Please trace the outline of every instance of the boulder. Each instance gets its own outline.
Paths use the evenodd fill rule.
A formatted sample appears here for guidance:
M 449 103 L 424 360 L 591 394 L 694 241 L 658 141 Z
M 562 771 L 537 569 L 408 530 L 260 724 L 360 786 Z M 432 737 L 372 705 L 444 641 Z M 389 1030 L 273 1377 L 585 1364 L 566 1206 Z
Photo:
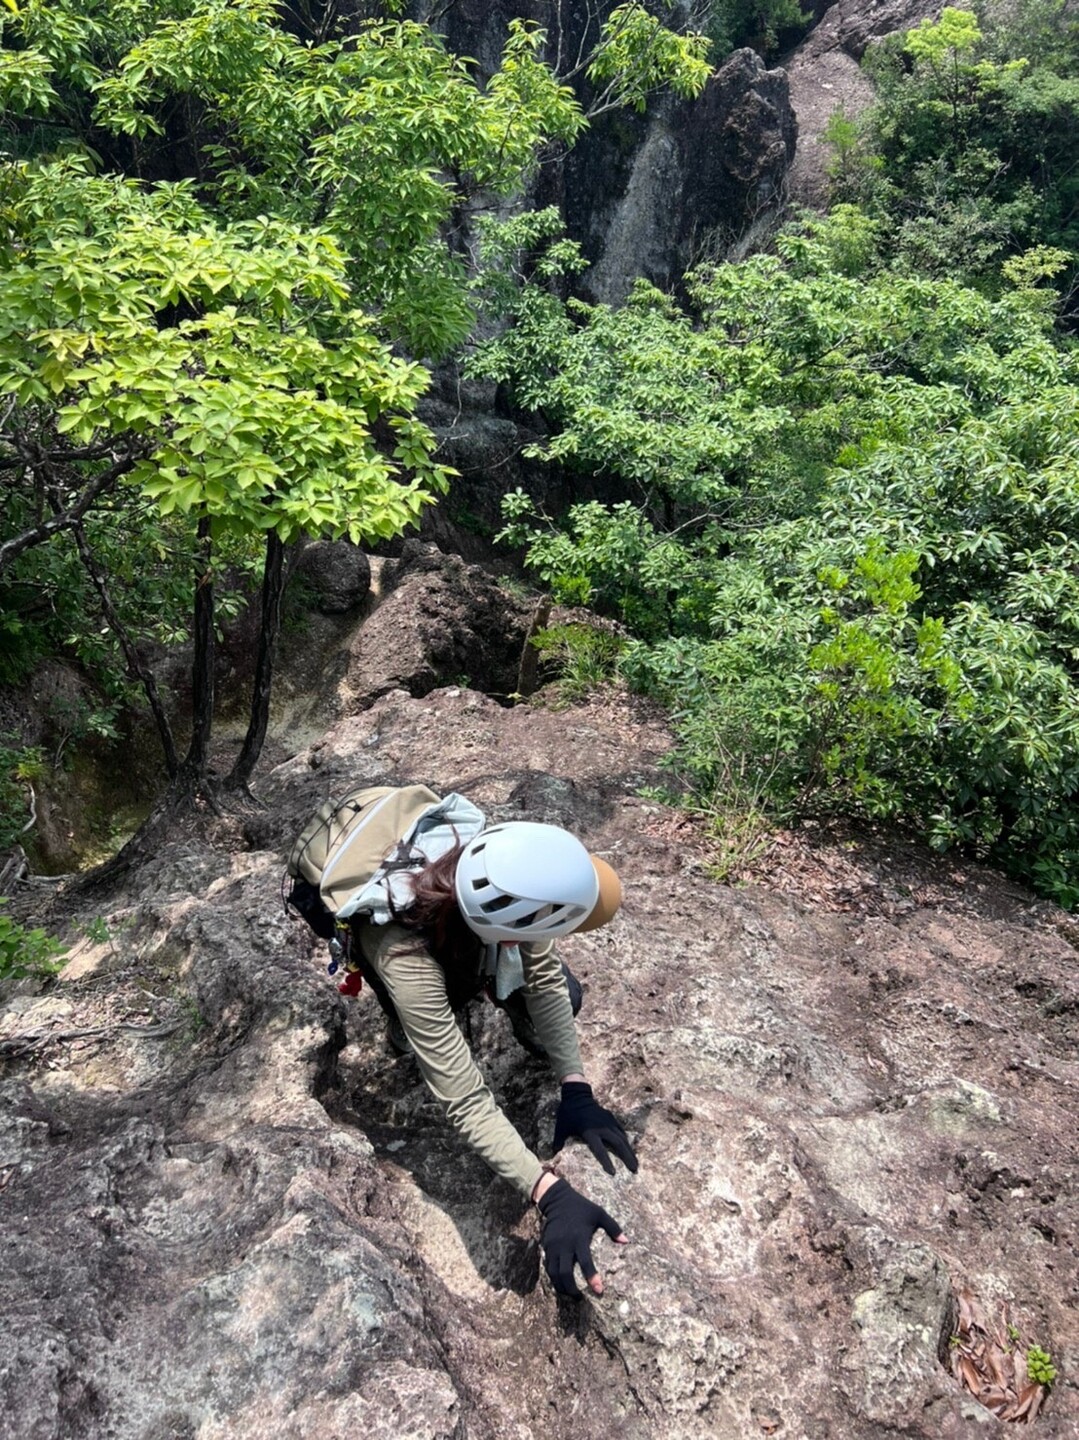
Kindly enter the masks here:
M 598 114 L 568 152 L 551 148 L 531 182 L 529 199 L 534 205 L 559 205 L 571 236 L 580 242 L 593 267 L 581 279 L 589 299 L 618 303 L 639 274 L 661 286 L 676 285 L 685 271 L 699 259 L 719 252 L 780 201 L 784 172 L 793 154 L 796 129 L 782 70 L 768 71 L 754 52 L 745 48 L 722 60 L 702 96 L 690 102 L 657 93 L 642 116 L 627 108 Z M 562 74 L 569 74 L 598 38 L 600 20 L 615 8 L 614 3 L 573 7 L 548 0 L 459 0 L 440 9 L 435 21 L 453 52 L 473 58 L 481 75 L 490 75 L 499 63 L 509 23 L 521 18 L 535 22 L 548 36 L 546 59 Z M 675 26 L 701 28 L 700 7 L 678 2 L 663 19 Z M 586 111 L 596 98 L 583 74 L 572 81 Z M 416 16 L 430 14 L 429 7 L 413 7 Z
M 367 598 L 371 585 L 371 564 L 365 552 L 347 540 L 318 540 L 305 547 L 298 558 L 291 578 L 308 587 L 321 614 L 330 615 L 356 613 Z
M 479 689 L 507 698 L 516 690 L 522 648 L 534 602 L 514 597 L 483 569 L 441 552 L 437 547 L 413 540 L 405 542 L 399 558 L 382 571 L 383 599 L 370 618 L 356 631 L 349 642 L 347 669 L 338 691 L 343 714 L 363 709 L 381 696 L 399 688 L 417 697 L 448 683 Z

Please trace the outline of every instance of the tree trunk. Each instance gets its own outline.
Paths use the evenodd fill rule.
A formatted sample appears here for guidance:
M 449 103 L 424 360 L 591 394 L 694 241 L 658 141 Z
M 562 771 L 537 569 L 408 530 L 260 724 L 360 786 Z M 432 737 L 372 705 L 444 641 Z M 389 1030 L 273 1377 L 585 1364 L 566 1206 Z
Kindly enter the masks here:
M 269 531 L 267 535 L 261 602 L 259 641 L 249 723 L 243 746 L 225 783 L 227 788 L 247 789 L 266 736 L 274 666 L 281 624 L 281 612 L 285 581 L 285 546 L 275 531 Z
M 200 573 L 197 578 L 194 607 L 194 636 L 192 722 L 190 746 L 181 770 L 181 781 L 192 789 L 197 789 L 207 774 L 214 705 L 214 659 L 215 651 L 211 524 L 209 517 L 202 517 L 198 526 L 201 557 Z
M 104 618 L 116 636 L 124 653 L 130 677 L 141 682 L 159 732 L 169 778 L 174 779 L 179 769 L 179 761 L 170 724 L 159 695 L 154 675 L 143 662 L 112 601 L 104 575 L 91 551 L 81 524 L 75 524 L 72 529 L 83 565 L 98 593 Z
M 517 695 L 522 698 L 526 698 L 534 694 L 538 687 L 539 651 L 533 642 L 535 637 L 548 623 L 552 607 L 551 596 L 544 596 L 538 601 L 532 616 L 522 647 L 519 663 L 517 682 Z

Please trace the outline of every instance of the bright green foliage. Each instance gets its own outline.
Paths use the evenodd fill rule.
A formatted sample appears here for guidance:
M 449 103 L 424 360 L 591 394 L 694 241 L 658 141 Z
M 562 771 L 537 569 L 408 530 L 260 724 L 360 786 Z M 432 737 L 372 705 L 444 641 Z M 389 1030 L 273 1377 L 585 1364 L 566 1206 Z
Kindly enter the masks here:
M 55 98 L 50 82 L 52 68 L 47 57 L 39 52 L 16 54 L 0 50 L 0 110 L 14 109 L 27 114 L 45 113 Z
M 601 40 L 587 73 L 593 83 L 600 86 L 610 85 L 613 100 L 641 112 L 645 110 L 649 95 L 667 84 L 678 94 L 690 99 L 702 90 L 710 72 L 706 56 L 712 44 L 707 37 L 699 34 L 679 34 L 666 28 L 641 5 L 630 3 L 615 7 L 603 26 Z
M 1027 55 L 1061 74 L 1074 74 L 1079 53 L 1079 19 L 1070 0 L 1022 0 L 1022 3 L 991 6 L 984 12 L 983 19 L 994 56 L 1000 57 Z
M 832 113 L 821 136 L 831 152 L 826 169 L 833 193 L 840 204 L 850 197 L 864 199 L 879 189 L 877 180 L 884 163 L 880 156 L 873 152 L 865 117 L 851 118 L 842 107 Z
M 439 355 L 466 336 L 472 317 L 464 298 L 465 272 L 439 233 L 458 205 L 479 192 L 511 193 L 519 187 L 543 141 L 573 139 L 585 121 L 572 92 L 543 61 L 544 32 L 527 20 L 511 21 L 500 67 L 483 86 L 477 83 L 472 62 L 447 52 L 437 34 L 425 25 L 398 20 L 357 22 L 349 36 L 310 45 L 279 27 L 271 0 L 153 0 L 133 9 L 111 0 L 96 0 L 79 11 L 31 0 L 20 22 L 28 43 L 8 84 L 25 90 L 36 109 L 63 115 L 76 134 L 90 139 L 86 102 L 41 89 L 47 78 L 88 87 L 95 136 L 131 137 L 134 168 L 173 166 L 177 143 L 190 154 L 202 197 L 233 219 L 270 215 L 330 233 L 344 252 L 354 305 L 378 316 L 389 335 L 405 339 L 413 353 Z M 707 80 L 706 39 L 669 31 L 636 2 L 619 7 L 604 27 L 589 68 L 594 81 L 607 87 L 607 105 L 644 106 L 648 95 L 666 84 L 687 95 L 697 94 Z
M 9 918 L 2 909 L 9 901 L 0 897 L 0 982 L 34 977 L 41 978 L 56 974 L 63 967 L 58 958 L 65 954 L 65 946 L 40 928 L 28 929 Z
M 557 667 L 560 699 L 568 704 L 582 699 L 611 679 L 624 641 L 615 631 L 595 625 L 574 622 L 544 628 L 531 640 L 534 647 Z
M 904 49 L 917 62 L 923 63 L 938 76 L 943 77 L 943 83 L 954 84 L 964 65 L 965 59 L 975 48 L 982 37 L 974 13 L 947 6 L 942 9 L 939 21 L 924 20 L 915 28 L 905 34 L 903 41 Z
M 691 548 L 662 533 L 637 505 L 625 501 L 608 508 L 597 502 L 574 505 L 560 528 L 547 520 L 537 526 L 528 496 L 520 490 L 506 495 L 502 505 L 508 523 L 498 538 L 516 545 L 529 544 L 528 564 L 563 604 L 590 605 L 624 619 L 638 634 L 651 638 L 695 629 L 707 612 L 714 561 L 706 540 Z
M 445 483 L 445 471 L 430 461 L 433 439 L 409 413 L 427 381 L 421 368 L 393 356 L 351 304 L 340 251 L 329 236 L 266 220 L 216 225 L 183 186 L 150 191 L 94 178 L 78 160 L 24 168 L 8 180 L 21 225 L 8 229 L 6 266 L 0 277 L 0 393 L 14 398 L 21 437 L 39 436 L 79 469 L 78 451 L 114 438 L 145 442 L 125 480 L 157 503 L 160 514 L 207 514 L 218 526 L 250 533 L 274 529 L 284 540 L 313 529 L 358 539 L 395 535 Z M 376 446 L 371 426 L 384 417 L 396 439 L 390 459 Z M 170 309 L 186 317 L 163 324 Z
M 878 90 L 878 104 L 859 125 L 856 140 L 839 123 L 829 136 L 834 149 L 833 178 L 839 198 L 860 200 L 887 222 L 892 246 L 905 263 L 925 273 L 976 278 L 982 284 L 994 283 L 1002 257 L 1041 243 L 1079 252 L 1078 185 L 1074 164 L 1074 138 L 1079 117 L 1079 31 L 1062 23 L 1057 0 L 1046 0 L 1041 24 L 1021 25 L 1014 18 L 1028 7 L 1012 7 L 1012 18 L 993 10 L 983 27 L 971 11 L 945 7 L 938 22 L 926 20 L 914 30 L 871 47 L 866 60 Z
M 1074 358 L 1054 341 L 1052 295 L 1028 283 L 1058 262 L 1052 255 L 1032 254 L 1000 298 L 879 266 L 873 223 L 849 209 L 781 235 L 775 253 L 701 273 L 691 283 L 698 321 L 645 290 L 622 310 L 522 306 L 533 335 L 511 332 L 489 348 L 483 367 L 510 380 L 556 427 L 548 454 L 625 481 L 638 503 L 577 505 L 560 528 L 530 513 L 524 496 L 507 499 L 510 539 L 530 541 L 529 562 L 557 594 L 617 613 L 637 634 L 620 661 L 622 672 L 672 705 L 682 734 L 681 765 L 704 798 L 732 772 L 732 757 L 749 756 L 741 782 L 783 810 L 852 812 L 915 823 L 938 845 L 967 844 L 1069 904 L 1079 901 L 1079 547 L 1079 399 Z M 530 342 L 543 363 L 528 365 Z
M 189 156 L 204 201 L 212 199 L 217 215 L 252 220 L 268 215 L 335 236 L 344 258 L 353 304 L 379 316 L 390 334 L 403 336 L 418 353 L 439 353 L 465 336 L 469 323 L 461 270 L 438 233 L 457 202 L 479 189 L 507 192 L 519 184 L 542 139 L 571 139 L 583 122 L 574 97 L 541 61 L 542 32 L 522 21 L 512 24 L 501 67 L 484 88 L 476 84 L 468 62 L 450 55 L 428 27 L 406 22 L 364 22 L 354 36 L 311 46 L 280 28 L 269 0 L 155 0 L 135 8 L 104 0 L 78 8 L 30 0 L 15 30 L 27 47 L 14 57 L 14 83 L 31 95 L 25 107 L 45 110 L 70 127 L 73 137 L 110 145 L 139 172 L 172 169 L 178 151 Z
M 466 61 L 448 54 L 428 28 L 408 23 L 369 24 L 350 40 L 309 48 L 274 27 L 270 6 L 209 0 L 182 22 L 158 28 L 98 89 L 98 118 L 111 128 L 135 135 L 163 125 L 162 112 L 173 97 L 191 95 L 218 112 L 229 142 L 208 145 L 203 154 L 223 206 L 234 215 L 273 213 L 329 231 L 347 252 L 354 299 L 421 353 L 441 353 L 467 333 L 471 316 L 463 301 L 463 273 L 437 233 L 461 197 L 481 188 L 504 192 L 518 185 L 542 137 L 572 138 L 583 121 L 572 95 L 540 61 L 541 32 L 518 21 L 512 28 L 501 68 L 483 90 L 476 86 Z
M 1057 1377 L 1057 1369 L 1052 1363 L 1050 1354 L 1036 1346 L 1031 1346 L 1027 1352 L 1027 1373 L 1030 1380 L 1048 1386 L 1053 1384 Z
M 108 665 L 110 700 L 127 694 L 117 661 L 144 686 L 173 772 L 181 767 L 137 643 L 150 624 L 166 642 L 183 638 L 177 603 L 194 598 L 196 718 L 186 775 L 202 773 L 208 751 L 212 621 L 212 583 L 226 562 L 251 563 L 253 543 L 264 543 L 271 586 L 280 583 L 283 544 L 314 533 L 368 541 L 399 534 L 448 483 L 430 432 L 414 415 L 427 371 L 401 355 L 439 356 L 466 337 L 474 316 L 454 231 L 474 197 L 514 194 L 546 142 L 570 142 L 585 122 L 573 93 L 543 61 L 545 35 L 526 20 L 511 22 L 500 66 L 481 83 L 473 62 L 450 54 L 430 26 L 393 18 L 325 17 L 314 40 L 292 34 L 272 0 L 25 0 L 0 22 L 0 375 L 0 476 L 6 487 L 3 600 L 29 603 L 29 622 L 5 623 L 0 660 L 11 677 L 26 672 L 45 647 L 61 642 L 96 669 Z M 696 94 L 708 76 L 701 39 L 673 34 L 633 3 L 617 10 L 591 59 L 613 105 L 635 103 L 662 83 Z M 245 783 L 261 740 L 257 714 L 231 783 Z M 256 690 L 264 720 L 273 642 L 260 653 Z

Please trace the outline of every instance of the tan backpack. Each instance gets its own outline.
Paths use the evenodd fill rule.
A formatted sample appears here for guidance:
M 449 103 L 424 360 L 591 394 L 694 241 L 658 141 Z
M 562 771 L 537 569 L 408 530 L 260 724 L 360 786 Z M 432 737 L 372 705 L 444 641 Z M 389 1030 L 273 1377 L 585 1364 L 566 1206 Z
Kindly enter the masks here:
M 386 924 L 410 902 L 408 875 L 481 831 L 486 821 L 482 812 L 458 794 L 441 797 L 424 785 L 359 787 L 338 800 L 328 800 L 321 806 L 295 841 L 288 859 L 287 874 L 293 880 L 285 904 L 298 912 L 318 935 L 330 940 L 351 916 L 364 915 L 375 923 Z

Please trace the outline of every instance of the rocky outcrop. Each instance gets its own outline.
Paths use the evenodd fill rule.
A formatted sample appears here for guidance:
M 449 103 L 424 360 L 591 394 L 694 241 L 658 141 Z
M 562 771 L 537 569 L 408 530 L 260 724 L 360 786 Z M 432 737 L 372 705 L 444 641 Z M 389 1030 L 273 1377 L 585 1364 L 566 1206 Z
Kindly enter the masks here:
M 945 1368 L 957 1286 L 1010 1310 L 1024 1336 L 1051 1352 L 1061 1375 L 1035 1427 L 1048 1440 L 1074 1436 L 1079 1419 L 1077 974 L 1075 922 L 990 874 L 892 844 L 778 837 L 767 881 L 732 890 L 708 879 L 704 838 L 687 818 L 641 796 L 669 742 L 656 716 L 620 693 L 568 710 L 502 706 L 460 687 L 413 698 L 397 690 L 340 723 L 260 781 L 262 808 L 207 839 L 168 845 L 111 901 L 35 891 L 36 918 L 72 928 L 73 961 L 49 991 L 9 997 L 0 1026 L 0 1234 L 0 1434 L 26 1440 L 263 1440 L 263 1436 L 593 1440 L 739 1440 L 763 1434 L 822 1440 L 959 1440 L 996 1424 Z M 619 1218 L 632 1242 L 622 1251 L 597 1240 L 605 1297 L 559 1304 L 541 1275 L 535 1214 L 454 1140 L 408 1058 L 394 1058 L 369 994 L 345 1008 L 305 927 L 283 917 L 276 894 L 285 845 L 316 803 L 348 783 L 408 780 L 464 790 L 496 818 L 528 816 L 570 825 L 623 873 L 627 903 L 610 929 L 565 941 L 562 952 L 586 985 L 581 1038 L 589 1075 L 635 1136 L 641 1173 L 607 1179 L 579 1146 L 564 1154 L 559 1168 Z M 555 1107 L 550 1076 L 515 1045 L 500 1013 L 478 1006 L 470 1017 L 472 1041 L 509 1115 L 534 1146 L 548 1146 Z
M 476 688 L 507 699 L 516 691 L 522 651 L 535 602 L 510 596 L 487 572 L 433 546 L 412 540 L 404 542 L 400 558 L 387 564 L 382 573 L 383 599 L 369 620 L 354 633 L 348 645 L 345 672 L 338 687 L 337 713 L 354 713 L 393 690 L 402 689 L 417 697 L 448 683 Z
M 790 102 L 797 118 L 798 142 L 787 180 L 790 198 L 798 204 L 819 205 L 826 199 L 828 151 L 822 137 L 831 115 L 840 108 L 852 120 L 873 101 L 873 88 L 859 66 L 870 41 L 914 26 L 924 19 L 938 17 L 941 7 L 939 0 L 840 0 L 826 8 L 817 25 L 784 63 L 790 89 Z
M 627 109 L 598 115 L 569 152 L 544 156 L 531 188 L 534 203 L 559 205 L 571 236 L 580 242 L 592 266 L 581 282 L 591 300 L 621 302 L 637 275 L 670 287 L 701 257 L 719 252 L 780 198 L 785 170 L 793 155 L 796 127 L 782 70 L 768 71 L 752 50 L 716 57 L 717 69 L 703 95 L 691 103 L 656 95 L 643 116 Z M 609 13 L 614 4 L 571 6 L 540 0 L 524 4 L 502 0 L 459 0 L 442 8 L 436 22 L 452 51 L 474 58 L 481 74 L 491 74 L 499 62 L 509 22 L 518 17 L 537 22 L 548 34 L 547 58 L 560 74 L 570 74 L 586 110 L 595 98 L 577 64 L 599 37 L 597 17 Z M 664 21 L 699 29 L 702 22 L 699 8 L 678 3 Z
M 682 102 L 667 98 L 654 102 L 644 120 L 618 114 L 602 122 L 566 157 L 561 202 L 571 232 L 594 263 L 581 282 L 593 300 L 620 303 L 639 275 L 666 289 L 678 284 L 684 272 L 702 259 L 717 258 L 766 211 L 776 209 L 781 198 L 786 170 L 794 154 L 797 129 L 783 70 L 768 70 L 753 50 L 742 49 L 727 57 L 696 102 Z

